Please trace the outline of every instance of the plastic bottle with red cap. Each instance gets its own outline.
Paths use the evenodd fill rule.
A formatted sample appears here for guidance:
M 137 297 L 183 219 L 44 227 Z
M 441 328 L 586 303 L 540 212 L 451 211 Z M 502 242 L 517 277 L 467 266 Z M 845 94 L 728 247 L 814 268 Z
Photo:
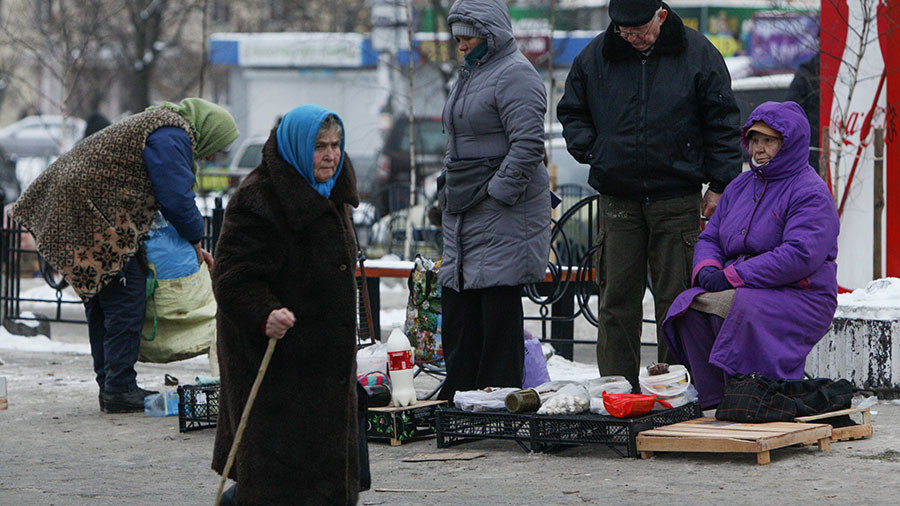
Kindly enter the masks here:
M 394 326 L 387 342 L 387 348 L 389 367 L 389 374 L 392 386 L 391 402 L 393 406 L 408 406 L 416 402 L 416 393 L 413 381 L 413 373 L 414 357 L 413 350 L 407 337 L 398 326 Z

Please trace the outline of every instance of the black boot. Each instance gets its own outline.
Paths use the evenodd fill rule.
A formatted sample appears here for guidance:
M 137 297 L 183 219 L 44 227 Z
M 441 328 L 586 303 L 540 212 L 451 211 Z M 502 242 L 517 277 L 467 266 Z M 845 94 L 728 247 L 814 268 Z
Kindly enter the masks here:
M 99 397 L 101 410 L 110 413 L 117 413 L 140 412 L 144 411 L 144 399 L 146 396 L 158 393 L 157 391 L 146 390 L 138 387 L 136 389 L 128 392 L 116 393 L 109 393 L 102 390 Z

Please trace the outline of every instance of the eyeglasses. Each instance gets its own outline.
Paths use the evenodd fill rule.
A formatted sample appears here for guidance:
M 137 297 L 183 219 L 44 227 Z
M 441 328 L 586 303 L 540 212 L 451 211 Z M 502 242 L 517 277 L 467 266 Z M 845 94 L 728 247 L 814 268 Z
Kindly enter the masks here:
M 626 40 L 634 38 L 644 38 L 648 34 L 654 23 L 658 17 L 654 17 L 646 26 L 646 28 L 641 31 L 622 31 L 619 26 L 614 27 L 614 32 L 621 37 Z

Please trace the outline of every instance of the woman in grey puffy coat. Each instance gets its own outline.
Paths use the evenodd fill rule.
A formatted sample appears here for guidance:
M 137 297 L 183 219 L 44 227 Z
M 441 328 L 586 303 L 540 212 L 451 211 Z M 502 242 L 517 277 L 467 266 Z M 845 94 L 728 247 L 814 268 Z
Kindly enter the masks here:
M 443 111 L 443 125 L 449 133 L 449 145 L 439 183 L 444 248 L 439 280 L 442 285 L 442 336 L 448 376 L 438 398 L 451 400 L 456 391 L 488 387 L 521 387 L 524 354 L 521 293 L 522 285 L 543 279 L 550 247 L 550 199 L 548 174 L 544 164 L 543 123 L 546 107 L 546 91 L 536 70 L 517 48 L 506 3 L 501 0 L 457 0 L 451 8 L 447 21 L 465 59 Z

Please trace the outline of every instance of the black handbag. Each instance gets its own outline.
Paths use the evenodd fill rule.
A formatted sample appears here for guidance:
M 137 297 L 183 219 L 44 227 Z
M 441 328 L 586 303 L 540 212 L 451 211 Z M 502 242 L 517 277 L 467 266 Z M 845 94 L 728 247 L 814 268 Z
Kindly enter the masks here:
M 720 402 L 716 412 L 716 420 L 756 423 L 782 421 L 791 422 L 797 417 L 815 415 L 850 408 L 853 391 L 853 385 L 844 379 L 834 380 L 826 378 L 806 379 L 799 380 L 771 379 L 758 373 L 747 374 L 738 374 L 730 378 L 725 388 L 723 398 Z

